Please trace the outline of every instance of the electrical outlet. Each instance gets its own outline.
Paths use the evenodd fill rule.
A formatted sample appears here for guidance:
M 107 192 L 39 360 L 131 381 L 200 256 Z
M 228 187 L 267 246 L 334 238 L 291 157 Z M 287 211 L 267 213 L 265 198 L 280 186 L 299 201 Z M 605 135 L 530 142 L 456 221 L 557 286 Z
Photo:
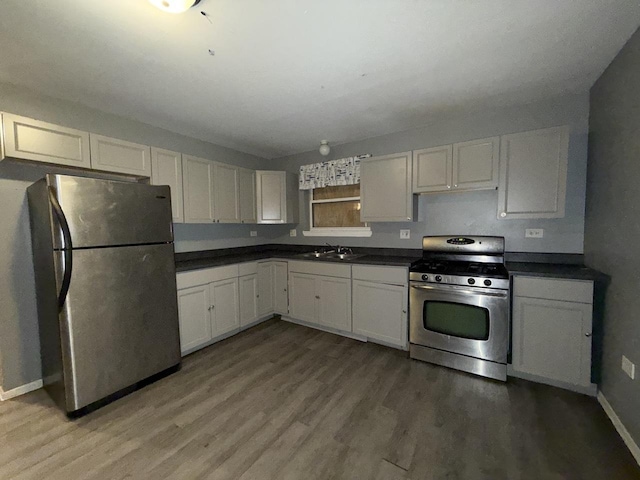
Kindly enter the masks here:
M 290 237 L 296 237 L 297 235 L 297 230 L 295 229 L 291 229 L 290 232 Z
M 408 229 L 401 229 L 400 232 L 400 238 L 403 239 L 410 239 L 410 230 Z
M 621 367 L 622 369 L 632 380 L 635 379 L 635 364 L 630 361 L 627 357 L 623 355 L 622 358 L 622 363 Z
M 544 234 L 544 230 L 542 229 L 526 229 L 525 232 L 525 238 L 543 238 Z
M 253 237 L 257 237 L 257 231 L 250 231 L 250 236 Z

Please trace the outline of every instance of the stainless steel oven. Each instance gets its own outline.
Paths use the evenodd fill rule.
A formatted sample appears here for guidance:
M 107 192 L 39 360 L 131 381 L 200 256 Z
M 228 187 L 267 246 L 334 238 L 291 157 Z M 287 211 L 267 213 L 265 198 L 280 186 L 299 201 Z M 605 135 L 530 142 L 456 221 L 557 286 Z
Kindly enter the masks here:
M 456 248 L 455 253 L 443 253 L 441 247 L 437 254 L 431 251 L 412 267 L 410 274 L 410 353 L 412 358 L 430 362 L 500 380 L 506 380 L 506 368 L 509 338 L 509 280 L 500 255 L 478 255 L 478 242 L 491 243 L 487 237 L 453 237 L 459 243 L 464 241 L 476 243 L 474 254 L 465 257 L 460 248 Z M 452 237 L 434 237 L 444 243 Z M 433 237 L 424 237 L 429 239 L 426 246 L 433 246 Z

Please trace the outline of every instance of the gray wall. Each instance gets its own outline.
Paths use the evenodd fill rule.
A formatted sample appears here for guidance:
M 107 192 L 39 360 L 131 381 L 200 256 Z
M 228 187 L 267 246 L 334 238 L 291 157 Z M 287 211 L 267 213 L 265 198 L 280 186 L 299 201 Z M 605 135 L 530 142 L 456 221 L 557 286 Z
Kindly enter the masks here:
M 640 233 L 640 31 L 637 31 L 591 90 L 591 107 L 585 243 L 586 264 L 612 276 L 607 295 L 605 314 L 602 391 L 636 442 L 640 444 L 640 370 L 636 370 L 636 380 L 631 380 L 621 369 L 621 357 L 623 353 L 640 368 L 640 247 L 638 241 Z
M 589 101 L 588 92 L 581 95 L 569 95 L 541 102 L 520 106 L 451 113 L 443 116 L 439 121 L 421 128 L 332 147 L 330 155 L 324 159 L 317 150 L 276 160 L 276 167 L 296 172 L 301 165 L 364 153 L 378 155 L 405 151 L 516 132 L 567 124 L 571 127 L 566 215 L 561 219 L 537 220 L 497 220 L 497 191 L 488 191 L 423 195 L 419 197 L 419 217 L 417 222 L 377 224 L 372 225 L 373 236 L 369 238 L 343 238 L 301 237 L 301 231 L 309 229 L 308 210 L 308 194 L 301 194 L 301 223 L 298 229 L 298 237 L 292 238 L 287 234 L 278 240 L 283 243 L 297 243 L 316 244 L 326 241 L 355 246 L 420 248 L 422 236 L 444 234 L 484 234 L 505 236 L 508 251 L 583 253 L 583 242 Z M 525 228 L 544 228 L 544 239 L 524 239 Z M 399 229 L 411 229 L 411 239 L 402 241 L 399 237 Z
M 0 364 L 0 385 L 5 391 L 40 378 L 39 348 L 28 216 L 25 194 L 26 187 L 48 172 L 74 173 L 70 170 L 4 160 L 0 165 Z M 264 168 L 264 159 L 173 133 L 128 119 L 87 108 L 77 104 L 46 97 L 16 86 L 0 84 L 0 110 L 114 137 L 253 168 Z M 267 243 L 284 234 L 286 227 L 213 225 L 180 225 L 175 228 L 176 250 L 181 251 Z M 258 237 L 250 237 L 249 230 L 257 230 Z

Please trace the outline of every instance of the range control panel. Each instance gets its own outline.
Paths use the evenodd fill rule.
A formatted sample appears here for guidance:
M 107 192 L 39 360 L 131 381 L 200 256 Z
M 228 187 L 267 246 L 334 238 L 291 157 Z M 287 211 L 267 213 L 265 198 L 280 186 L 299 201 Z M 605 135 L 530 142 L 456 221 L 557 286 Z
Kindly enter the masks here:
M 451 285 L 462 285 L 476 287 L 503 289 L 509 289 L 509 279 L 489 278 L 474 276 L 474 277 L 454 275 L 444 275 L 431 273 L 427 274 L 418 272 L 410 272 L 410 280 L 414 282 Z

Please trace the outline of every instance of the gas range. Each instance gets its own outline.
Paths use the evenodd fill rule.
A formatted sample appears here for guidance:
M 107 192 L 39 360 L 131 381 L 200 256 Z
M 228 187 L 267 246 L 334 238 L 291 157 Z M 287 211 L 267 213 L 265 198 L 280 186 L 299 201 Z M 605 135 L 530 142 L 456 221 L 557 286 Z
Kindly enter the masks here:
M 457 237 L 434 236 L 423 238 L 423 257 L 410 266 L 410 354 L 412 358 L 499 380 L 506 380 L 506 368 L 509 338 L 509 276 L 504 264 L 504 238 L 481 236 Z

